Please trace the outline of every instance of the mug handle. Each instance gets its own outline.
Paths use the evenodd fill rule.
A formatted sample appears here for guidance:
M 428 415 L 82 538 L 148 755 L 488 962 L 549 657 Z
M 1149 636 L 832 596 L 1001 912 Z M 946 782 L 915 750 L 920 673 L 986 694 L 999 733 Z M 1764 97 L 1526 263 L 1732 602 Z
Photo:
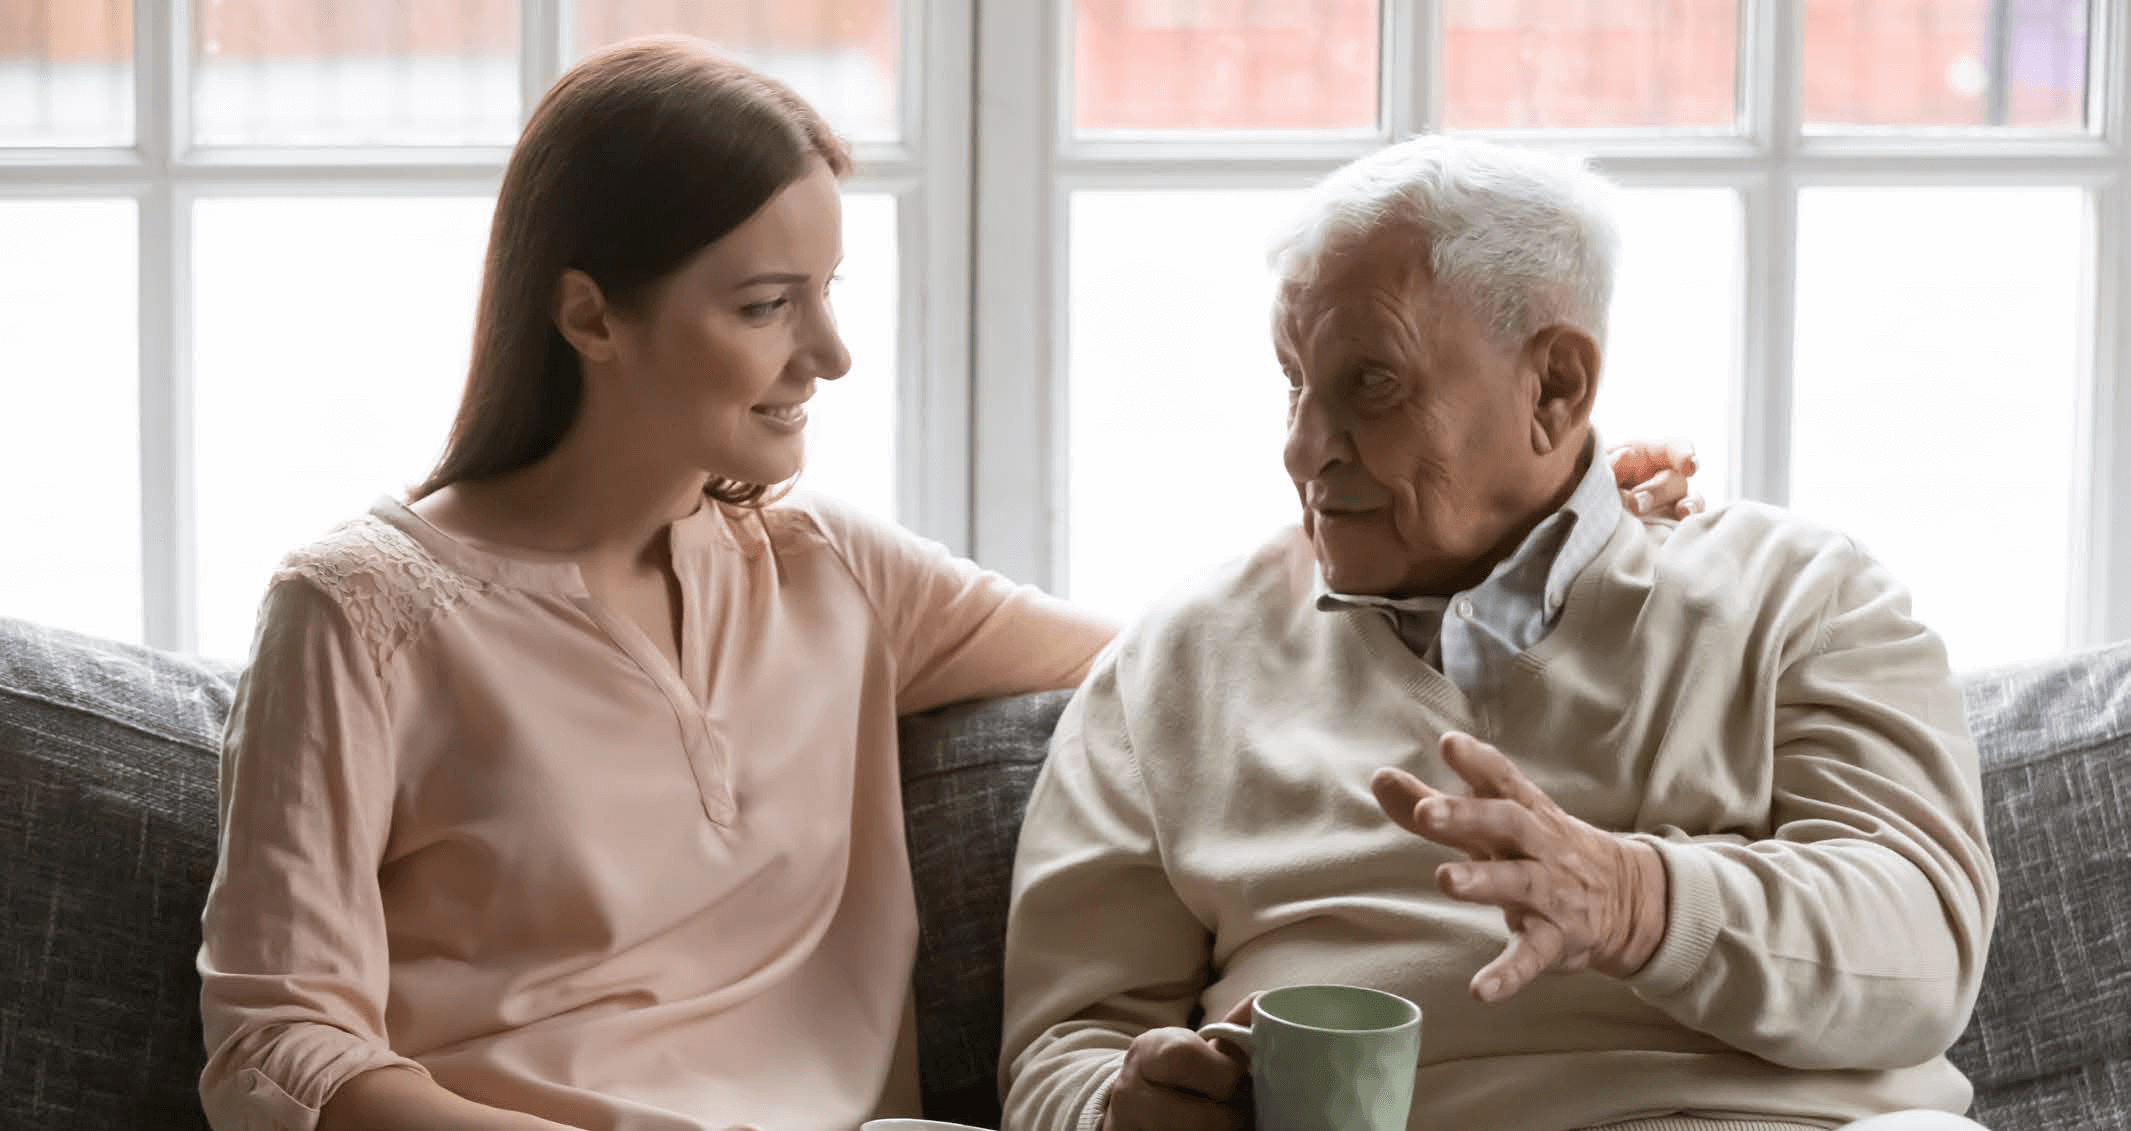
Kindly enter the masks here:
M 1255 1056 L 1254 1038 L 1252 1031 L 1245 1027 L 1224 1021 L 1211 1023 L 1201 1026 L 1197 1031 L 1198 1035 L 1210 1041 L 1218 1040 L 1226 1041 L 1240 1049 L 1247 1055 Z

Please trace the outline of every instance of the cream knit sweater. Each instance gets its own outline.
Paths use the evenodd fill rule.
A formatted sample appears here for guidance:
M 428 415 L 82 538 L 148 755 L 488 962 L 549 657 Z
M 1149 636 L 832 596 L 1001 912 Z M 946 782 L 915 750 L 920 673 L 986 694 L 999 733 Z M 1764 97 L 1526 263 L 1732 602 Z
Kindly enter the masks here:
M 1910 617 L 1905 591 L 1849 540 L 1762 505 L 1739 505 L 1668 528 L 1622 518 L 1601 556 L 1577 578 L 1559 623 L 1493 694 L 1471 699 L 1401 644 L 1381 615 L 1313 608 L 1311 548 L 1294 532 L 1140 623 L 1107 652 L 1062 719 L 1023 828 L 1007 947 L 1005 1049 L 1006 1131 L 1061 1131 L 1099 1126 L 1109 1083 L 1133 1034 L 1221 1014 L 1248 992 L 1302 982 L 1358 983 L 1406 994 L 1425 1010 L 1410 1127 L 1432 1131 L 1548 1131 L 1616 1124 L 1619 1131 L 1823 1127 L 1906 1107 L 1965 1111 L 1971 1088 L 1942 1055 L 1967 1023 L 1986 953 L 1997 889 L 1979 810 L 1978 760 L 1941 642 Z M 1495 743 L 1563 807 L 1602 828 L 1648 837 L 1660 848 L 1671 884 L 1668 934 L 1648 966 L 1624 982 L 1588 972 L 1547 976 L 1500 1006 L 1477 1003 L 1465 985 L 1507 942 L 1500 911 L 1448 901 L 1433 888 L 1432 869 L 1453 855 L 1390 824 L 1367 787 L 1376 767 L 1401 764 L 1440 789 L 1465 790 L 1433 754 L 1440 733 L 1455 727 Z

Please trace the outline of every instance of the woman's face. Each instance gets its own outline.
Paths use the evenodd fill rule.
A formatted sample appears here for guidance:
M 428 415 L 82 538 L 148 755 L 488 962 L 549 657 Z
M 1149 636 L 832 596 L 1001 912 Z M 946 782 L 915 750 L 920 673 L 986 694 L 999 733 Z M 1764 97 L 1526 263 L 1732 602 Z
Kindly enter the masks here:
M 774 484 L 794 477 L 802 466 L 806 406 L 818 380 L 833 380 L 847 373 L 851 360 L 836 327 L 827 289 L 842 257 L 840 203 L 837 180 L 819 161 L 808 173 L 779 192 L 743 224 L 695 255 L 659 284 L 643 309 L 612 316 L 613 378 L 644 438 L 658 437 L 694 470 L 740 482 Z

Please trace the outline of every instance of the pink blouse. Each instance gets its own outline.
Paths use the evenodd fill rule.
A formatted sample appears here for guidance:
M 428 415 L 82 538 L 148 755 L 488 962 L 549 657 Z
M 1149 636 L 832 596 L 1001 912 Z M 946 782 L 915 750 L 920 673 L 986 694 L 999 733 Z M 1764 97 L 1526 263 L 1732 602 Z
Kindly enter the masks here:
M 392 500 L 291 557 L 270 586 L 220 764 L 221 853 L 204 915 L 202 1011 L 209 1057 L 200 1092 L 215 1129 L 308 1129 L 341 1083 L 381 1065 L 410 1067 L 469 1099 L 600 1131 L 700 1131 L 753 1123 L 769 1131 L 851 1131 L 881 1100 L 902 1019 L 917 930 L 900 809 L 896 717 L 961 700 L 1075 685 L 1111 634 L 1109 626 L 1029 587 L 1019 587 L 900 529 L 813 499 L 750 512 L 707 506 L 670 528 L 684 611 L 679 670 L 633 622 L 591 597 L 574 565 L 490 553 L 450 537 Z

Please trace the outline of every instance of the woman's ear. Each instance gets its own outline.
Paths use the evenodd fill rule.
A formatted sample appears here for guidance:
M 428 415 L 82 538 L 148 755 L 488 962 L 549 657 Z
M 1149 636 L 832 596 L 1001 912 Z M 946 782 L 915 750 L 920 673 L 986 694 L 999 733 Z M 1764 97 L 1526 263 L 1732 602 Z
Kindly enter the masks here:
M 564 271 L 558 283 L 554 320 L 559 331 L 584 360 L 594 362 L 612 361 L 616 353 L 614 315 L 597 282 L 583 271 L 572 268 Z
M 1538 394 L 1533 413 L 1532 437 L 1536 453 L 1546 455 L 1565 445 L 1580 445 L 1589 424 L 1599 377 L 1600 351 L 1594 339 L 1584 331 L 1564 324 L 1543 328 L 1527 343 L 1527 360 L 1538 376 Z

